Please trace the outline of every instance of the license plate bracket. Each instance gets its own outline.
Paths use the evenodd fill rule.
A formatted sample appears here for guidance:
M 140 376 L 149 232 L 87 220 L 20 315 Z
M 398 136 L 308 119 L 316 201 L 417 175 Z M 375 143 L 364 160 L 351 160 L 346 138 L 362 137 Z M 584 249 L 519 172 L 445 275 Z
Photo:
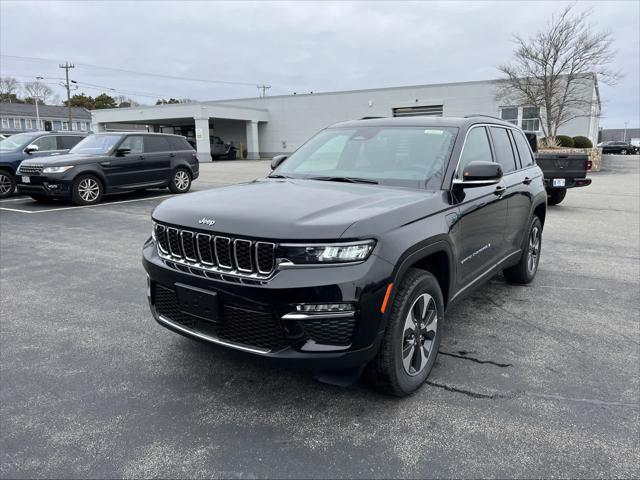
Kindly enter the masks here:
M 180 284 L 175 284 L 176 293 L 180 308 L 182 312 L 210 322 L 216 323 L 220 322 L 218 293 L 207 290 Z
M 553 187 L 564 187 L 566 184 L 566 182 L 564 178 L 556 178 L 554 179 L 553 180 Z
M 30 183 L 30 177 L 26 176 L 23 176 L 21 177 L 22 183 Z

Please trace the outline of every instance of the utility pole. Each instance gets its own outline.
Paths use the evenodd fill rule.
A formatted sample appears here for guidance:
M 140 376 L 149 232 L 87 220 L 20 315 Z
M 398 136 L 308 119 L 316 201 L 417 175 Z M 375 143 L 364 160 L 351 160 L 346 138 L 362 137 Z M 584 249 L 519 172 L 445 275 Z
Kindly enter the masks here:
M 624 132 L 623 141 L 626 142 L 626 138 L 627 128 L 628 122 L 624 122 Z
M 69 74 L 69 70 L 75 68 L 75 66 L 67 62 L 63 65 L 59 65 L 59 68 L 65 69 L 65 76 L 66 80 L 65 85 L 67 91 L 67 95 L 68 117 L 69 131 L 73 130 L 72 125 L 72 113 L 70 99 L 70 87 Z
M 270 85 L 266 85 L 262 84 L 264 85 L 257 85 L 257 89 L 262 90 L 260 97 L 265 97 L 267 96 L 266 91 L 272 87 Z
M 39 113 L 38 101 L 39 97 L 40 96 L 34 95 L 34 100 L 36 109 L 37 123 L 36 129 L 41 131 L 41 123 Z M 37 75 L 36 80 L 37 81 L 44 79 L 44 77 L 38 76 Z

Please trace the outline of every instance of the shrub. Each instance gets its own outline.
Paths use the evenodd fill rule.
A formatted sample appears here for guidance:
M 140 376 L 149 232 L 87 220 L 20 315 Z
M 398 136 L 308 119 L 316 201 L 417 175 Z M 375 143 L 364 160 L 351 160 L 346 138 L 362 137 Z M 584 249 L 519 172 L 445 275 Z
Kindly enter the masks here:
M 550 137 L 543 137 L 539 142 L 539 146 L 540 148 L 549 149 L 561 148 L 560 142 L 556 139 L 558 138 Z
M 573 136 L 574 147 L 577 148 L 593 148 L 593 145 L 590 139 L 586 137 L 582 136 L 575 136 L 574 138 Z
M 572 137 L 564 135 L 557 135 L 556 138 L 560 144 L 560 146 L 567 148 L 573 148 L 574 146 L 574 142 Z

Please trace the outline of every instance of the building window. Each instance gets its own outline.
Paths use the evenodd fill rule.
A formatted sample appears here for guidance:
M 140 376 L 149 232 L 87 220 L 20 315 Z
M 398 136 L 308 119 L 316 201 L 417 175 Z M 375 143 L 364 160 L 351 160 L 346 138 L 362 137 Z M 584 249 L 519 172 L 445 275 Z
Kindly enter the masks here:
M 9 129 L 9 122 L 8 118 L 3 118 L 2 117 L 1 122 L 2 129 Z
M 506 107 L 501 109 L 501 119 L 502 119 L 515 125 L 519 124 L 518 123 L 518 107 Z
M 14 129 L 22 129 L 21 122 L 19 118 L 14 118 L 13 121 L 14 125 Z
M 80 125 L 80 130 L 85 131 L 87 131 L 87 123 L 85 122 L 81 122 Z
M 540 127 L 539 122 L 539 115 L 540 109 L 537 107 L 522 107 L 522 117 L 521 128 L 525 131 L 530 131 L 534 132 L 539 131 Z
M 26 119 L 25 120 L 25 129 L 33 129 L 33 123 L 32 119 L 28 118 Z
M 62 130 L 67 131 L 69 130 L 69 123 L 67 121 L 63 121 L 62 124 Z

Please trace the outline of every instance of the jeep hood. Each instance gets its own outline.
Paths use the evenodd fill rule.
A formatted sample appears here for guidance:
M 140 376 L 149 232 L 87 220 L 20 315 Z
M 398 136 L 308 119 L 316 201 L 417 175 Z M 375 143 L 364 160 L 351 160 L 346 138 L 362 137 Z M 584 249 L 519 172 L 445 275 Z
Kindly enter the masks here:
M 384 186 L 295 179 L 262 179 L 249 183 L 220 188 L 174 197 L 163 202 L 155 209 L 152 216 L 158 221 L 184 227 L 244 237 L 278 240 L 333 240 L 341 238 L 348 228 L 357 223 L 359 228 L 353 230 L 359 236 L 375 232 L 376 235 L 402 224 L 417 220 L 436 210 L 438 193 L 419 190 Z M 205 217 L 209 220 L 215 220 L 215 224 L 199 223 Z

